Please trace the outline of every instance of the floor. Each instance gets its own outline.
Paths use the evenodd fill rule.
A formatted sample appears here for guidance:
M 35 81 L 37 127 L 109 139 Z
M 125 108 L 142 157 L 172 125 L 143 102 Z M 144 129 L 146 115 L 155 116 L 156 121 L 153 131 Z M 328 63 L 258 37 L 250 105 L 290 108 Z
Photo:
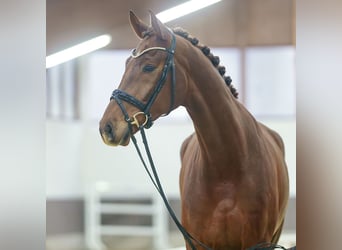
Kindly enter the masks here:
M 103 240 L 108 250 L 149 250 L 153 249 L 152 244 L 151 238 L 147 237 L 104 237 Z M 51 236 L 47 237 L 46 242 L 46 250 L 89 250 L 85 245 L 84 241 L 84 237 L 80 234 L 67 234 L 69 235 Z M 184 245 L 184 240 L 179 232 L 175 231 L 170 233 L 169 238 L 169 244 L 170 248 L 164 250 L 182 250 Z M 294 232 L 283 232 L 278 244 L 283 246 L 289 248 L 296 245 L 296 236 Z

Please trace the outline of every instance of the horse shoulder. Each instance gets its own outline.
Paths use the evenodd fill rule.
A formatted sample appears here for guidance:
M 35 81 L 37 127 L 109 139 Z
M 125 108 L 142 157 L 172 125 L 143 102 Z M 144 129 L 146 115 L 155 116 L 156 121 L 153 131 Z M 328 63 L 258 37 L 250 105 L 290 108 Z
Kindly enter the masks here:
M 279 228 L 282 227 L 282 220 L 285 215 L 285 207 L 287 206 L 289 193 L 289 186 L 287 166 L 285 160 L 285 148 L 283 140 L 278 133 L 262 124 L 259 124 L 262 126 L 268 140 L 273 147 L 273 152 L 279 152 L 274 155 L 278 155 L 275 157 L 276 163 L 276 176 L 275 180 L 277 181 L 277 186 L 275 190 L 278 190 L 279 199 L 278 208 L 282 214 L 278 217 L 281 219 L 277 222 Z M 274 151 L 275 147 L 279 149 Z

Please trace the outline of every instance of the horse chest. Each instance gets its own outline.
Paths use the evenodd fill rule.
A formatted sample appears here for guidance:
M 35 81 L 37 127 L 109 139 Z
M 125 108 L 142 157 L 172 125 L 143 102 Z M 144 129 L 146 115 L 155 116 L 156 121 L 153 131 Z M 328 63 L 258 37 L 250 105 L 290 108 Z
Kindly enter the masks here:
M 186 185 L 183 190 L 182 199 L 185 206 L 189 213 L 209 220 L 215 220 L 220 221 L 232 211 L 233 211 L 237 204 L 236 189 L 234 184 L 230 183 L 222 183 L 214 185 L 206 183 L 199 181 L 200 182 L 193 181 L 191 185 Z
M 240 190 L 236 182 L 230 180 L 215 178 L 211 179 L 201 171 L 201 163 L 196 161 L 196 156 L 189 161 L 185 161 L 182 167 L 181 180 L 182 210 L 182 223 L 186 228 L 203 242 L 215 247 L 215 249 L 240 249 L 242 236 L 250 229 L 245 228 L 246 223 L 249 224 L 249 216 L 241 203 L 241 197 L 239 197 Z
M 197 176 L 191 180 L 188 179 L 187 184 L 184 185 L 182 189 L 183 218 L 193 225 L 199 225 L 194 227 L 201 228 L 202 232 L 204 230 L 203 225 L 213 234 L 218 235 L 218 232 L 224 233 L 227 221 L 232 220 L 238 220 L 239 214 L 237 208 L 237 203 L 236 188 L 234 184 L 229 182 L 215 183 L 208 183 L 207 181 Z
M 205 197 L 198 192 L 195 192 L 195 195 L 184 197 L 184 204 L 183 209 L 182 222 L 186 228 L 204 243 L 215 247 L 215 249 L 231 249 L 226 247 L 238 246 L 240 243 L 244 217 L 241 211 L 237 205 L 236 200 L 233 195 L 214 193 Z

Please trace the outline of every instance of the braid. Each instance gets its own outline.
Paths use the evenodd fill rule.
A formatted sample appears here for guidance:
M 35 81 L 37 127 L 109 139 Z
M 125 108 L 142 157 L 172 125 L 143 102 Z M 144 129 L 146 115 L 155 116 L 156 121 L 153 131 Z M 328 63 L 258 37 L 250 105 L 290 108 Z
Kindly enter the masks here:
M 179 27 L 173 29 L 174 33 L 184 38 L 190 42 L 192 44 L 201 50 L 206 57 L 210 60 L 213 65 L 218 71 L 219 73 L 223 78 L 226 84 L 235 98 L 238 98 L 238 93 L 234 86 L 231 84 L 232 80 L 230 76 L 225 76 L 226 71 L 225 67 L 220 65 L 220 60 L 218 56 L 214 56 L 211 52 L 210 48 L 204 45 L 200 44 L 198 39 L 194 37 L 190 36 L 188 32 Z

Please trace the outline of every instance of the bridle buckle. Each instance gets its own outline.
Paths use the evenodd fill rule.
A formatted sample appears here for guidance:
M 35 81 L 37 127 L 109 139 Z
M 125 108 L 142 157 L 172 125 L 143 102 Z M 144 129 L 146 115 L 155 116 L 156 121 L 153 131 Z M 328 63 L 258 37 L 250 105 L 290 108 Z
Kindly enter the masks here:
M 138 112 L 134 114 L 127 122 L 130 122 L 131 125 L 135 125 L 139 128 L 145 126 L 149 120 L 149 116 L 143 112 Z M 143 123 L 141 124 L 140 125 L 137 117 L 140 115 L 144 115 L 145 117 L 145 119 Z

